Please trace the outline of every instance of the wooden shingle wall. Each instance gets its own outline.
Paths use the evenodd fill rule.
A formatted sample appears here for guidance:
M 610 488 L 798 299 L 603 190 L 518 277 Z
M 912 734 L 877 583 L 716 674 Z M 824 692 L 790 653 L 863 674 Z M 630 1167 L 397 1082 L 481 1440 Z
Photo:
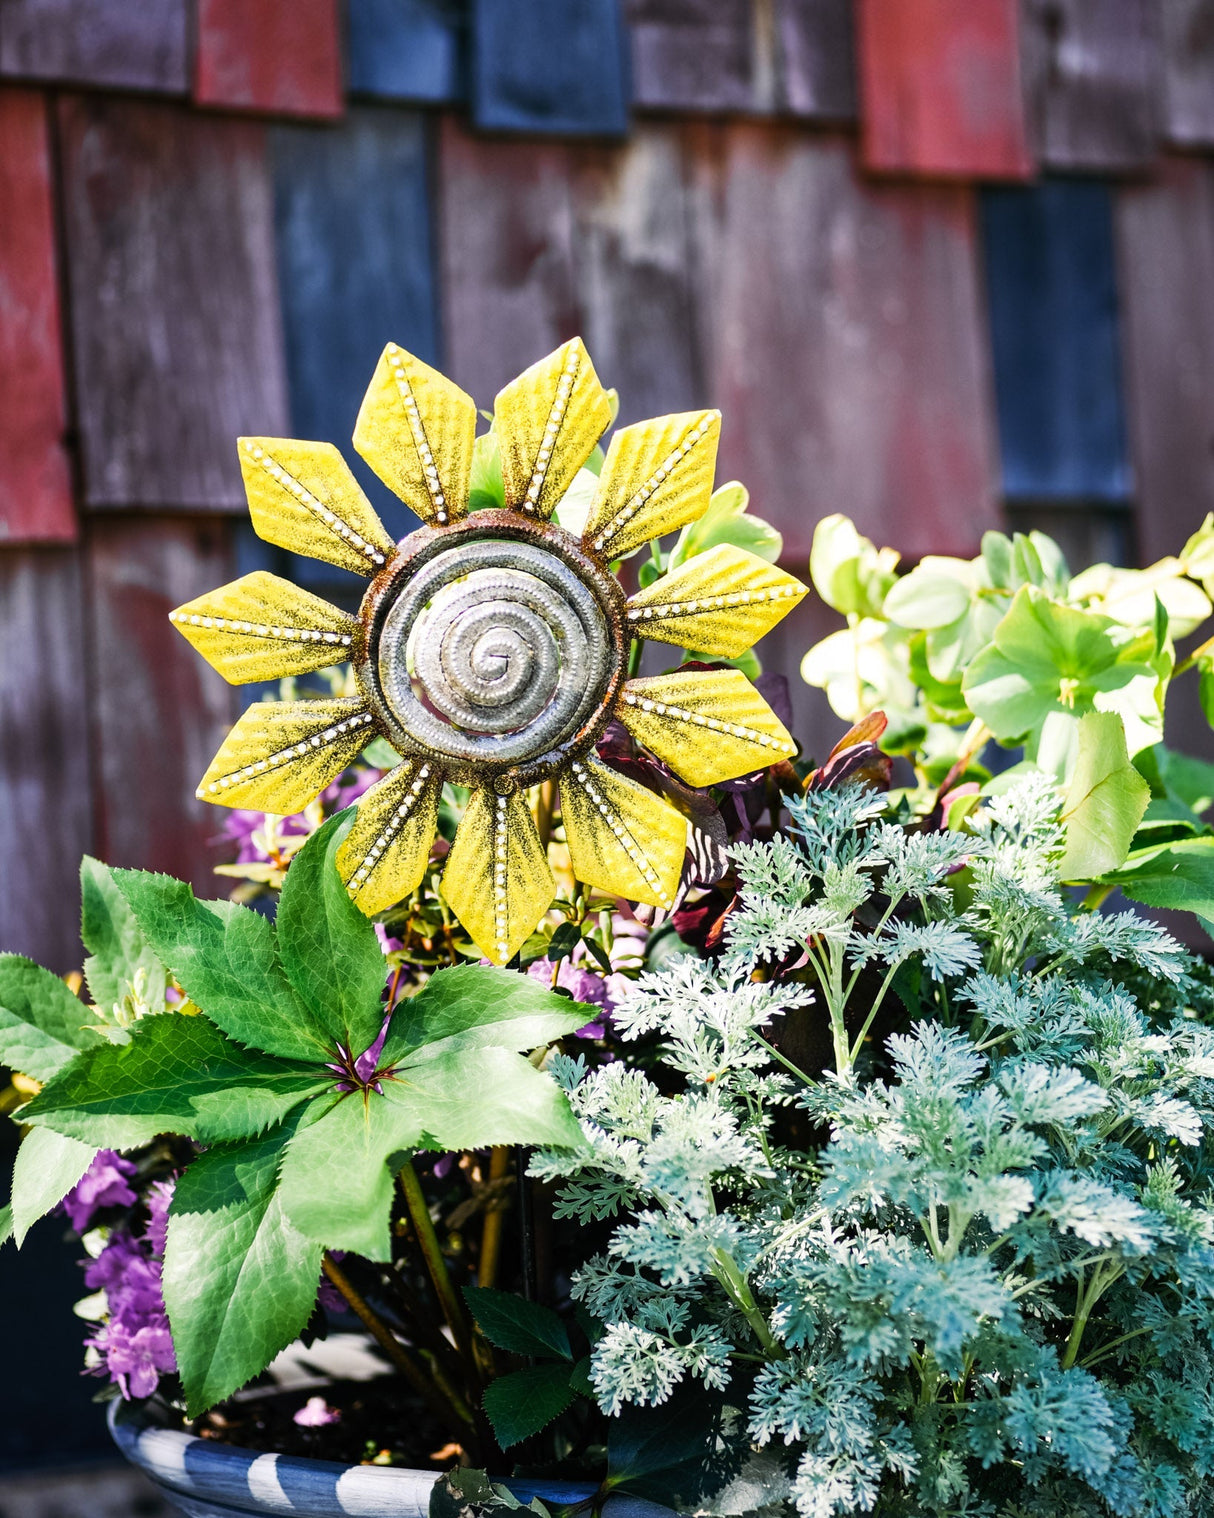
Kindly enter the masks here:
M 166 626 L 168 607 L 259 563 L 348 599 L 357 588 L 257 544 L 246 528 L 233 439 L 242 431 L 322 437 L 346 446 L 364 383 L 388 339 L 445 368 L 485 406 L 514 373 L 575 332 L 584 334 L 604 381 L 620 390 L 623 421 L 711 403 L 724 409 L 719 477 L 740 477 L 785 537 L 787 566 L 802 573 L 816 519 L 837 510 L 905 554 L 972 553 L 989 525 L 1048 526 L 1078 558 L 1105 550 L 1149 558 L 1177 549 L 1214 499 L 1214 0 L 534 0 L 0 0 L 0 834 L 22 866 L 0 873 L 0 943 L 68 969 L 75 963 L 74 874 L 80 851 L 182 874 L 206 889 L 225 814 L 192 800 L 193 786 L 239 701 Z M 795 675 L 800 654 L 834 619 L 809 601 L 762 652 L 792 678 L 798 735 L 813 753 L 830 747 L 840 724 Z

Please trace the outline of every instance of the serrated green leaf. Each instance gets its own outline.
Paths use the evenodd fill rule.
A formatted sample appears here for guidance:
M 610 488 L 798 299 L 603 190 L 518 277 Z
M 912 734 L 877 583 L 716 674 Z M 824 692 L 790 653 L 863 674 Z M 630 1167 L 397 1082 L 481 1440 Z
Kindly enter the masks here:
M 379 1261 L 390 1258 L 389 1219 L 394 1169 L 418 1149 L 449 1150 L 518 1143 L 572 1146 L 582 1137 L 564 1094 L 549 1076 L 530 1065 L 524 1058 L 503 1048 L 452 1047 L 434 1057 L 397 1067 L 395 1075 L 383 1078 L 383 1092 L 350 1092 L 290 1142 L 283 1161 L 282 1192 L 284 1209 L 299 1229 L 329 1248 L 348 1249 Z
M 207 1143 L 251 1137 L 282 1120 L 294 1108 L 333 1084 L 331 1073 L 244 1049 L 229 1039 L 205 1017 L 166 1013 L 140 1020 L 131 1031 L 130 1043 L 87 1050 L 68 1066 L 22 1111 L 22 1119 L 97 1146 L 126 1150 L 165 1133 L 182 1134 Z
M 286 1058 L 321 1060 L 327 1047 L 321 1028 L 288 979 L 279 960 L 273 925 L 262 914 L 229 901 L 198 901 L 189 884 L 161 874 L 118 869 L 112 873 L 148 943 L 173 972 L 188 995 L 220 1029 L 245 1046 Z
M 122 1001 L 141 970 L 146 978 L 145 1000 L 153 1006 L 163 1002 L 166 975 L 164 964 L 146 940 L 111 868 L 86 854 L 81 863 L 82 922 L 81 937 L 90 954 L 84 963 L 84 972 L 93 1002 L 106 1011 Z
M 1150 786 L 1130 763 L 1121 718 L 1113 713 L 1089 712 L 1078 723 L 1078 752 L 1061 811 L 1066 830 L 1064 854 L 1059 862 L 1059 878 L 1071 881 L 1093 880 L 1122 865 L 1150 799 Z
M 1120 869 L 1109 872 L 1104 878 L 1107 883 L 1119 885 L 1126 896 L 1149 907 L 1193 912 L 1205 922 L 1214 919 L 1214 836 L 1180 840 L 1164 846 L 1133 850 Z
M 624 1489 L 636 1495 L 682 1508 L 701 1494 L 704 1479 L 713 1462 L 721 1432 L 721 1397 L 683 1387 L 658 1407 L 627 1406 L 610 1423 L 608 1442 L 608 1473 L 605 1484 L 612 1490 Z
M 570 1385 L 574 1392 L 596 1401 L 597 1395 L 591 1376 L 592 1359 L 589 1355 L 576 1362 L 570 1375 Z
M 541 1304 L 528 1301 L 512 1292 L 466 1285 L 464 1295 L 472 1314 L 485 1338 L 495 1347 L 515 1354 L 544 1357 L 554 1355 L 571 1361 L 573 1357 L 567 1330 L 560 1318 L 553 1310 Z
M 434 1058 L 454 1050 L 493 1046 L 514 1050 L 531 1050 L 575 1031 L 593 1017 L 595 1010 L 557 995 L 535 980 L 504 969 L 479 965 L 463 965 L 441 970 L 432 977 L 418 995 L 399 1004 L 393 1016 L 381 1058 L 381 1069 L 407 1059 L 410 1063 Z
M 483 1397 L 483 1404 L 499 1444 L 505 1450 L 543 1429 L 571 1404 L 574 1394 L 569 1383 L 570 1373 L 568 1366 L 546 1365 L 519 1370 L 498 1378 L 487 1387 Z
M 194 1418 L 247 1383 L 303 1331 L 315 1303 L 323 1249 L 300 1233 L 283 1213 L 278 1183 L 278 1165 L 292 1129 L 279 1126 L 252 1143 L 214 1146 L 192 1162 L 178 1181 L 170 1209 L 162 1284 L 189 1415 Z
M 18 1150 L 13 1169 L 11 1208 L 13 1233 L 19 1249 L 31 1226 L 60 1203 L 82 1177 L 98 1151 L 95 1147 L 46 1129 L 32 1128 L 25 1136 Z
M 40 1081 L 48 1081 L 73 1060 L 79 1052 L 103 1043 L 102 1036 L 87 1026 L 96 1016 L 56 975 L 17 954 L 0 954 L 0 1064 Z
M 325 822 L 294 857 L 282 888 L 277 916 L 278 949 L 286 975 L 300 997 L 327 1032 L 357 1056 L 378 1037 L 384 1014 L 381 998 L 386 979 L 386 962 L 372 923 L 353 902 L 337 868 L 335 856 L 353 821 L 353 809 L 348 809 Z

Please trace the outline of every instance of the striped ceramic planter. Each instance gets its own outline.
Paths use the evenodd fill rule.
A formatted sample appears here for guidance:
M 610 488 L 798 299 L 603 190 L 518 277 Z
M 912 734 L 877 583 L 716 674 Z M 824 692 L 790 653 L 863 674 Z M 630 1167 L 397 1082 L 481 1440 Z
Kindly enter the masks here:
M 430 1493 L 436 1479 L 435 1471 L 338 1463 L 241 1449 L 157 1424 L 145 1404 L 114 1401 L 109 1408 L 109 1428 L 122 1454 L 151 1479 L 173 1506 L 188 1518 L 251 1518 L 255 1515 L 296 1515 L 300 1518 L 428 1518 Z M 595 1490 L 590 1483 L 510 1482 L 514 1494 L 526 1502 L 536 1495 L 548 1503 L 563 1505 L 585 1501 Z M 605 1518 L 674 1518 L 670 1509 L 638 1498 L 613 1497 L 604 1508 Z

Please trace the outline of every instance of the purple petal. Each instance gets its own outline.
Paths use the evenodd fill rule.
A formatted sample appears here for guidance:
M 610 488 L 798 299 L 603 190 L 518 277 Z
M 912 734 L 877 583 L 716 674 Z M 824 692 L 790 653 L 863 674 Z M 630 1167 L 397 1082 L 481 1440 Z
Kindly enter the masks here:
M 379 1034 L 373 1044 L 356 1059 L 353 1068 L 358 1079 L 364 1082 L 368 1081 L 375 1071 L 385 1042 L 390 1020 L 390 1014 L 384 1018 Z

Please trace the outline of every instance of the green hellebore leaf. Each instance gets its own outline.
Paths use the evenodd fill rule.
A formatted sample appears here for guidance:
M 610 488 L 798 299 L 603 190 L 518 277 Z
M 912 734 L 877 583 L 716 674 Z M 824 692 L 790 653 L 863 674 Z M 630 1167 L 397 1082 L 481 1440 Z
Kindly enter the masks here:
M 976 656 L 963 675 L 962 688 L 972 712 L 1001 740 L 1029 739 L 1030 757 L 1036 757 L 1036 737 L 1052 712 L 1075 717 L 1094 709 L 1118 711 L 1127 725 L 1127 740 L 1131 754 L 1159 738 L 1151 725 L 1162 720 L 1158 710 L 1159 675 L 1151 663 L 1154 635 L 1132 638 L 1112 620 L 1059 604 L 1034 587 L 1023 585 L 994 631 L 991 644 Z
M 892 586 L 885 599 L 883 616 L 903 627 L 922 630 L 945 627 L 956 622 L 968 612 L 976 583 L 974 567 L 969 561 L 941 556 L 926 556 L 916 568 Z
M 103 1043 L 102 1036 L 85 1025 L 93 1020 L 88 1007 L 56 975 L 17 954 L 0 954 L 0 1064 L 40 1081 L 48 1081 L 73 1060 L 78 1053 Z
M 383 736 L 376 736 L 363 751 L 361 760 L 370 767 L 386 771 L 394 768 L 401 762 L 401 757 Z
M 900 555 L 889 549 L 877 550 L 870 540 L 861 536 L 849 519 L 841 514 L 832 514 L 820 520 L 815 530 L 809 565 L 812 582 L 822 599 L 834 609 L 848 616 L 882 618 L 885 597 L 896 581 L 895 569 Z
M 188 884 L 168 876 L 133 870 L 116 870 L 112 873 L 149 945 L 175 975 L 188 995 L 226 1035 L 249 1047 L 286 1058 L 317 1060 L 327 1047 L 321 1026 L 292 986 L 279 959 L 274 927 L 262 914 L 228 901 L 198 901 Z
M 669 565 L 672 569 L 715 546 L 728 544 L 744 549 L 771 563 L 777 562 L 783 549 L 783 539 L 780 533 L 766 521 L 748 514 L 749 493 L 740 482 L 731 481 L 714 491 L 707 509 L 702 517 L 682 529 L 671 553 Z
M 1214 585 L 1214 513 L 1208 513 L 1201 526 L 1187 541 L 1181 551 L 1180 558 L 1184 566 L 1184 574 L 1203 582 L 1208 595 Z
M 56 1207 L 83 1176 L 98 1151 L 95 1147 L 44 1128 L 31 1128 L 18 1149 L 13 1171 L 11 1204 L 13 1232 L 17 1246 L 21 1246 L 32 1224 Z
M 1214 934 L 1214 836 L 1207 835 L 1132 851 L 1121 868 L 1107 873 L 1105 883 L 1119 885 L 1125 895 L 1144 905 L 1161 909 L 1190 911 L 1203 920 L 1203 925 Z
M 598 472 L 584 465 L 578 472 L 553 511 L 553 522 L 579 539 L 583 535 L 598 486 Z
M 322 1247 L 301 1235 L 283 1213 L 278 1184 L 278 1167 L 288 1130 L 279 1127 L 250 1143 L 217 1145 L 192 1161 L 177 1183 L 170 1210 L 163 1273 L 163 1289 L 189 1416 L 196 1417 L 246 1384 L 303 1331 L 315 1303 L 321 1265 Z
M 11 1205 L 6 1204 L 4 1207 L 0 1207 L 0 1247 L 12 1236 L 13 1228 L 12 1212 Z
M 1161 744 L 1152 751 L 1156 759 L 1158 773 L 1167 796 L 1181 802 L 1200 817 L 1214 805 L 1214 763 L 1167 749 Z
M 165 1013 L 136 1022 L 127 1045 L 109 1044 L 85 1051 L 48 1084 L 22 1111 L 23 1121 L 47 1127 L 88 1144 L 122 1150 L 146 1143 L 163 1133 L 179 1133 L 207 1143 L 249 1137 L 280 1121 L 294 1108 L 332 1084 L 331 1072 L 244 1049 L 227 1038 L 206 1016 Z
M 653 1407 L 627 1406 L 609 1422 L 607 1487 L 675 1506 L 681 1511 L 701 1494 L 721 1438 L 721 1396 L 682 1386 L 662 1405 Z
M 1122 721 L 1117 714 L 1092 711 L 1084 715 L 1078 723 L 1078 756 L 1063 803 L 1062 818 L 1066 828 L 1065 851 L 1059 863 L 1060 879 L 1076 881 L 1093 880 L 1122 865 L 1150 799 L 1150 787 L 1129 761 Z
M 499 1444 L 504 1450 L 544 1429 L 572 1403 L 574 1395 L 570 1382 L 570 1370 L 567 1366 L 550 1364 L 518 1370 L 496 1379 L 484 1390 L 483 1405 Z
M 537 981 L 508 970 L 477 965 L 463 965 L 436 972 L 417 995 L 398 1004 L 381 1055 L 380 1066 L 385 1069 L 402 1061 L 425 1060 L 460 1049 L 494 1046 L 517 1051 L 530 1051 L 571 1033 L 595 1017 L 595 1009 L 556 994 Z
M 563 1092 L 548 1075 L 535 1069 L 526 1059 L 501 1047 L 462 1047 L 454 1039 L 445 1052 L 404 1062 L 382 1081 L 383 1092 L 349 1092 L 297 1134 L 287 1146 L 281 1171 L 282 1204 L 297 1228 L 327 1247 L 352 1250 L 374 1260 L 390 1259 L 389 1217 L 394 1168 L 417 1149 L 449 1150 L 505 1144 L 576 1145 L 582 1135 Z
M 475 1321 L 487 1340 L 495 1347 L 516 1354 L 542 1357 L 556 1355 L 568 1361 L 573 1359 L 567 1329 L 555 1311 L 541 1304 L 528 1301 L 512 1292 L 465 1285 L 464 1295 Z
M 84 971 L 92 1000 L 105 1011 L 123 1000 L 141 969 L 146 979 L 145 999 L 150 1006 L 162 1003 L 166 978 L 165 967 L 144 936 L 111 868 L 86 854 L 81 863 L 82 920 L 81 937 L 91 956 L 85 960 Z
M 338 871 L 335 856 L 354 819 L 352 807 L 325 822 L 293 858 L 282 888 L 276 920 L 278 950 L 287 978 L 319 1024 L 348 1050 L 358 1055 L 376 1040 L 385 1015 L 381 999 L 386 977 L 386 963 L 372 923 L 353 902 Z

